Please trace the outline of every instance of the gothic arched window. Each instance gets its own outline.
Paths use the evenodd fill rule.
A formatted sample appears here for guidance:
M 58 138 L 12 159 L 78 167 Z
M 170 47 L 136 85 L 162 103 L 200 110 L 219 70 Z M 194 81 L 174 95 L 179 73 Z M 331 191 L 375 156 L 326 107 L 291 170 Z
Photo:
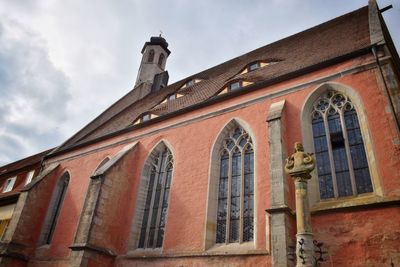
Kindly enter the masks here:
M 52 240 L 57 224 L 58 218 L 60 214 L 63 204 L 67 190 L 68 185 L 70 180 L 70 176 L 67 171 L 58 181 L 50 203 L 47 213 L 43 229 L 42 230 L 40 242 L 42 245 L 46 244 L 50 244 Z
M 145 200 L 143 216 L 141 222 L 141 227 L 139 239 L 138 248 L 158 248 L 162 247 L 164 235 L 164 231 L 168 206 L 169 194 L 172 176 L 173 166 L 173 157 L 169 149 L 162 143 L 162 149 L 155 149 L 152 153 L 149 159 L 150 161 L 150 168 L 147 191 Z
M 164 54 L 161 53 L 158 60 L 158 66 L 162 68 L 164 62 L 164 58 L 165 58 Z
M 336 91 L 330 90 L 325 93 L 314 102 L 312 112 L 312 129 L 317 166 L 319 184 L 320 200 L 326 199 L 337 198 L 372 192 L 373 188 L 362 136 L 357 113 L 351 100 L 345 95 Z
M 238 126 L 229 132 L 229 136 L 223 141 L 223 145 L 219 155 L 220 165 L 218 195 L 217 216 L 216 243 L 241 243 L 253 240 L 254 230 L 254 154 L 252 141 L 248 133 L 242 127 Z
M 151 49 L 149 53 L 147 62 L 152 63 L 154 60 L 155 53 L 153 49 Z

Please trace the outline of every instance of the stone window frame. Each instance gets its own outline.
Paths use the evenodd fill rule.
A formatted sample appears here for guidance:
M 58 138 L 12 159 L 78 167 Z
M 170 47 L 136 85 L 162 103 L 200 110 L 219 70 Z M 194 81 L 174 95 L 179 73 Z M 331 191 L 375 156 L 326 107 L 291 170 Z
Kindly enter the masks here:
M 363 140 L 370 173 L 371 180 L 373 188 L 373 192 L 350 196 L 330 199 L 320 199 L 317 170 L 312 172 L 312 178 L 309 183 L 309 203 L 313 210 L 325 209 L 362 204 L 358 199 L 364 199 L 368 202 L 368 198 L 372 198 L 372 202 L 375 197 L 382 197 L 383 195 L 380 176 L 378 169 L 374 146 L 371 134 L 369 130 L 368 121 L 362 100 L 356 90 L 344 84 L 335 82 L 327 82 L 319 85 L 306 97 L 301 112 L 301 125 L 303 140 L 304 151 L 315 152 L 314 146 L 312 128 L 312 116 L 311 116 L 313 105 L 318 98 L 329 91 L 333 90 L 345 95 L 351 100 L 357 115 Z
M 204 242 L 204 249 L 211 252 L 236 253 L 245 253 L 250 250 L 254 250 L 257 243 L 257 229 L 258 209 L 257 205 L 258 201 L 257 182 L 258 177 L 257 166 L 257 141 L 254 132 L 246 122 L 236 117 L 231 119 L 222 127 L 213 143 L 213 146 L 210 152 L 210 164 L 208 186 L 205 223 Z M 216 244 L 216 237 L 217 216 L 218 202 L 218 193 L 220 173 L 219 174 L 220 166 L 220 152 L 223 146 L 223 142 L 232 130 L 234 130 L 238 125 L 246 131 L 252 140 L 254 155 L 254 178 L 254 196 L 253 194 L 254 202 L 253 220 L 254 226 L 254 235 L 252 241 L 240 243 Z
M 151 163 L 164 148 L 165 146 L 171 152 L 173 160 L 173 168 L 171 181 L 170 188 L 170 192 L 168 198 L 168 209 L 166 215 L 165 221 L 164 236 L 163 243 L 166 239 L 166 230 L 168 226 L 168 217 L 170 206 L 171 191 L 173 187 L 174 175 L 174 170 L 176 166 L 176 155 L 170 143 L 165 140 L 161 140 L 154 146 L 153 146 L 145 160 L 143 166 L 140 178 L 135 205 L 135 210 L 131 227 L 128 245 L 128 249 L 130 253 L 137 254 L 161 254 L 163 250 L 163 245 L 159 248 L 138 248 L 142 222 L 144 214 L 144 208 L 147 195 L 147 191 L 149 183 L 151 170 Z
M 47 212 L 44 222 L 39 240 L 39 246 L 51 245 L 58 222 L 59 217 L 64 204 L 65 198 L 67 194 L 69 184 L 71 180 L 71 175 L 69 171 L 65 171 L 60 177 L 56 183 Z

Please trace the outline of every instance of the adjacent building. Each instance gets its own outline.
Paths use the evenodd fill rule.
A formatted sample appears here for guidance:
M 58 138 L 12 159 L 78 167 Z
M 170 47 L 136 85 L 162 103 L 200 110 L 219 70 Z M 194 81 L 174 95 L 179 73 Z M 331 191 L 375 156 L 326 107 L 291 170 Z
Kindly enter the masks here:
M 50 152 L 50 149 L 37 154 L 9 164 L 0 167 L 0 238 L 2 238 L 4 233 L 7 228 L 10 221 L 21 190 L 23 187 L 32 182 L 41 170 L 41 161 L 44 155 Z

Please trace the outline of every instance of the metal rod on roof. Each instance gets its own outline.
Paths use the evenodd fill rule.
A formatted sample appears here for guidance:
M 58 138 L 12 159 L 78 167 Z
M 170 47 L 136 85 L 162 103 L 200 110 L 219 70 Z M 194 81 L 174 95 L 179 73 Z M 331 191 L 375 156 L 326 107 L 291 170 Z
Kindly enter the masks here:
M 392 8 L 393 8 L 392 4 L 389 5 L 381 9 L 379 9 L 379 12 L 382 13 Z

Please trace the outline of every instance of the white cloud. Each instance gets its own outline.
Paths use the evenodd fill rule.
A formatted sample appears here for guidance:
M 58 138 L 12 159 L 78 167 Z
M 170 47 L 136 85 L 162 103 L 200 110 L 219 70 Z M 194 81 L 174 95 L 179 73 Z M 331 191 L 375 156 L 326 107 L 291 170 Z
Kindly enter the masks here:
M 0 24 L 0 93 L 2 97 L 0 104 L 0 146 L 3 150 L 0 154 L 0 164 L 26 155 L 26 156 L 55 145 L 62 141 L 65 137 L 57 128 L 60 122 L 66 118 L 67 104 L 70 98 L 68 90 L 68 80 L 64 73 L 57 69 L 49 60 L 44 41 L 32 32 L 20 25 L 17 21 L 2 17 Z M 43 136 L 51 136 L 52 139 L 43 140 Z

